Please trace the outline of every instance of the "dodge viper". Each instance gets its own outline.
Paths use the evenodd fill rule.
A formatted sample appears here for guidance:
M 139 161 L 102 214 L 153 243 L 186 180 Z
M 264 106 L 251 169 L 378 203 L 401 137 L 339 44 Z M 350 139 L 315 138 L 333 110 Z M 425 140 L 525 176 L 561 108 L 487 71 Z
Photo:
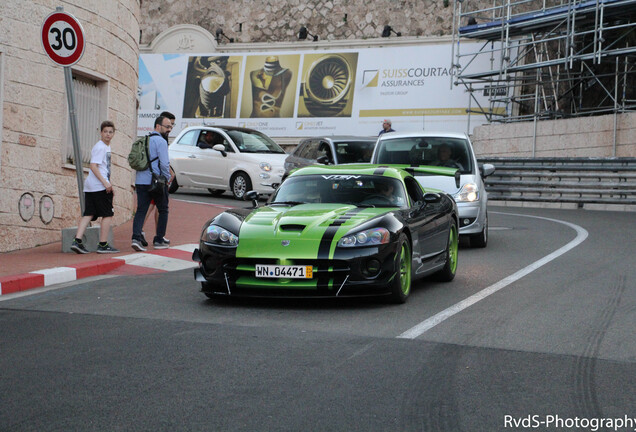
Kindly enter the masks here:
M 310 166 L 296 170 L 278 187 L 265 205 L 259 207 L 255 192 L 248 196 L 254 200 L 254 208 L 230 209 L 209 220 L 203 228 L 199 245 L 192 258 L 200 264 L 195 270 L 195 279 L 201 283 L 203 293 L 209 297 L 230 296 L 324 297 L 385 296 L 394 303 L 404 303 L 411 292 L 413 281 L 433 273 L 438 280 L 449 281 L 455 277 L 458 254 L 458 211 L 453 197 L 441 191 L 422 187 L 426 177 L 443 175 L 459 179 L 458 169 L 426 166 L 402 169 L 378 165 L 356 165 Z

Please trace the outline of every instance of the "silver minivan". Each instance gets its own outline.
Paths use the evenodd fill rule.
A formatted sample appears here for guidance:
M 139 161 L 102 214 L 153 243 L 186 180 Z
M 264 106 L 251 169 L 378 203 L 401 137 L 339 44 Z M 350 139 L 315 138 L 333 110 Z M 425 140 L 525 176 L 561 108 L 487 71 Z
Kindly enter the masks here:
M 390 164 L 411 166 L 428 165 L 458 168 L 461 174 L 459 188 L 453 177 L 436 176 L 416 177 L 423 186 L 442 190 L 452 195 L 457 203 L 460 225 L 459 235 L 469 238 L 471 247 L 486 247 L 488 240 L 488 228 L 487 195 L 483 179 L 495 172 L 495 167 L 490 164 L 478 165 L 469 137 L 465 134 L 445 132 L 418 132 L 414 133 L 396 133 L 384 134 L 379 137 L 372 158 L 372 164 Z

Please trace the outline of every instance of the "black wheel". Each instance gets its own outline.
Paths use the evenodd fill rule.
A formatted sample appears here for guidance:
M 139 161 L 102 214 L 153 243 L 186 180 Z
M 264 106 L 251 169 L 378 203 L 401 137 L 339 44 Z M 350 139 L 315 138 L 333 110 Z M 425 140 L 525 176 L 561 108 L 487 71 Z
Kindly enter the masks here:
M 453 219 L 449 232 L 446 256 L 446 263 L 442 270 L 441 270 L 435 274 L 436 279 L 440 281 L 447 282 L 452 281 L 454 278 L 456 273 L 458 258 L 458 254 L 459 236 L 456 222 Z
M 174 177 L 173 180 L 170 185 L 168 191 L 171 194 L 175 193 L 178 190 L 179 186 L 176 177 Z
M 246 193 L 252 189 L 251 181 L 248 175 L 242 172 L 238 172 L 232 177 L 231 182 L 231 189 L 233 194 L 235 198 L 239 200 L 243 200 Z
M 222 195 L 225 191 L 226 190 L 220 189 L 216 189 L 208 188 L 208 191 L 212 196 L 217 197 Z
M 469 236 L 470 242 L 470 246 L 474 248 L 483 248 L 487 246 L 488 238 L 488 217 L 486 213 L 486 216 L 483 229 L 480 233 L 474 234 Z
M 398 248 L 395 259 L 396 273 L 391 285 L 391 302 L 393 303 L 400 304 L 405 303 L 410 294 L 411 290 L 412 277 L 411 272 L 412 259 L 411 247 L 407 237 L 405 234 L 401 234 L 398 241 Z

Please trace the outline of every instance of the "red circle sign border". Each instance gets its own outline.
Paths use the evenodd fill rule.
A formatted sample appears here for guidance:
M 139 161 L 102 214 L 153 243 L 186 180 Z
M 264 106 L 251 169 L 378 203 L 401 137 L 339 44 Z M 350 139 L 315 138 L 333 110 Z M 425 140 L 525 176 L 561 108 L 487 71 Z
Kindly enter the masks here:
M 81 24 L 71 15 L 65 12 L 61 12 L 57 11 L 50 14 L 45 20 L 42 26 L 41 37 L 41 41 L 44 49 L 48 56 L 56 63 L 63 66 L 70 66 L 78 62 L 82 57 L 85 47 L 85 40 L 83 30 Z M 63 21 L 69 24 L 75 32 L 78 40 L 77 48 L 69 57 L 62 57 L 55 53 L 48 43 L 48 33 L 52 25 L 58 21 Z

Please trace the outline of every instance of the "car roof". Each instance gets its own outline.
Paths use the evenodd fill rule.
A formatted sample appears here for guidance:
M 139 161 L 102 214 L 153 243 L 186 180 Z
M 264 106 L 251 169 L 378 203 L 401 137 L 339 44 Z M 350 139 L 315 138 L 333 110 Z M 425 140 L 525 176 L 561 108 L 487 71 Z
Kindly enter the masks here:
M 430 137 L 453 138 L 468 139 L 468 137 L 465 133 L 457 132 L 428 131 L 421 131 L 417 132 L 409 132 L 403 133 L 393 132 L 384 134 L 379 137 L 379 140 L 384 140 L 400 138 L 425 137 L 423 138 Z
M 334 142 L 362 141 L 375 142 L 377 139 L 377 137 L 365 136 L 341 135 L 334 135 L 332 136 L 320 136 L 303 138 L 301 141 L 310 140 L 319 140 L 317 139 Z
M 226 131 L 232 131 L 234 130 L 247 133 L 257 133 L 264 134 L 257 130 L 253 129 L 233 126 L 215 125 L 197 125 L 195 126 L 190 126 L 184 129 L 180 132 L 183 133 L 192 130 L 203 130 L 220 129 Z

